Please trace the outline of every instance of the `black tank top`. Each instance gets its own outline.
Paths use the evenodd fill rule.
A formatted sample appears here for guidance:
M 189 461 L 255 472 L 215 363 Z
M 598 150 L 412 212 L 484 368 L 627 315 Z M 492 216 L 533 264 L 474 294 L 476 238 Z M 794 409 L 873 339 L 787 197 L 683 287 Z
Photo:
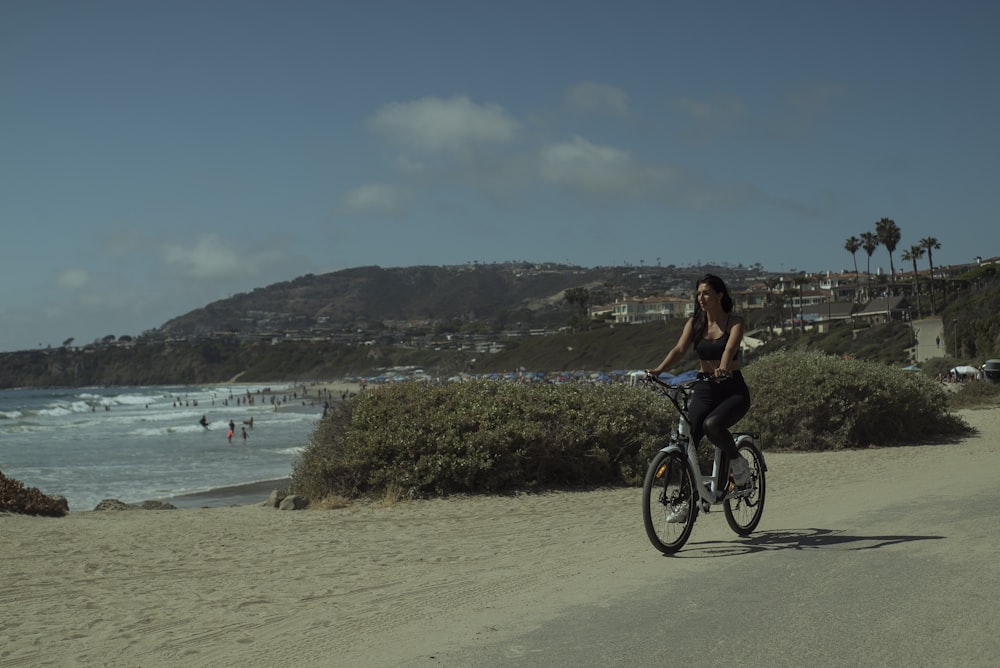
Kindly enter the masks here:
M 719 338 L 714 340 L 703 338 L 694 346 L 700 360 L 711 361 L 721 360 L 729 338 L 728 331 Z
M 700 360 L 707 361 L 714 361 L 721 360 L 729 339 L 729 318 L 727 318 L 726 326 L 723 335 L 716 339 L 701 338 L 695 345 L 695 350 Z

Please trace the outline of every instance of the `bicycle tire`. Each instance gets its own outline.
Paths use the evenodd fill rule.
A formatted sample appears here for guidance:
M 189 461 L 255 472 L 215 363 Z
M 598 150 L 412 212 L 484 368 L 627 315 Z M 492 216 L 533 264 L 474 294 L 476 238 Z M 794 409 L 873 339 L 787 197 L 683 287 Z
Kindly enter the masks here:
M 766 491 L 765 468 L 763 457 L 759 449 L 748 436 L 740 440 L 738 451 L 748 461 L 750 472 L 749 492 L 733 498 L 725 498 L 724 503 L 724 514 L 731 529 L 740 536 L 747 536 L 755 530 L 761 519 L 763 511 Z
M 698 511 L 695 495 L 694 483 L 688 463 L 680 452 L 660 452 L 653 458 L 645 477 L 643 487 L 643 517 L 645 529 L 649 540 L 656 549 L 665 554 L 675 553 L 685 544 L 691 534 Z M 688 510 L 685 520 L 668 524 L 667 519 L 676 508 L 682 508 L 686 503 Z

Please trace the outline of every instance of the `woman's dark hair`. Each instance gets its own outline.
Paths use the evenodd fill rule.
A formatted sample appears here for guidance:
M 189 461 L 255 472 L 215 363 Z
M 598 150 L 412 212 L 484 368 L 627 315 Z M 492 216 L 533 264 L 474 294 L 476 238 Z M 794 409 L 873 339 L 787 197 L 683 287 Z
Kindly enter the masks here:
M 728 288 L 723 280 L 714 274 L 706 274 L 696 282 L 696 293 L 698 285 L 707 284 L 712 290 L 721 294 L 721 305 L 725 313 L 732 313 L 734 304 L 730 294 Z M 707 328 L 707 317 L 700 305 L 696 295 L 694 302 L 694 313 L 692 317 L 693 323 L 693 335 L 695 344 L 703 338 Z

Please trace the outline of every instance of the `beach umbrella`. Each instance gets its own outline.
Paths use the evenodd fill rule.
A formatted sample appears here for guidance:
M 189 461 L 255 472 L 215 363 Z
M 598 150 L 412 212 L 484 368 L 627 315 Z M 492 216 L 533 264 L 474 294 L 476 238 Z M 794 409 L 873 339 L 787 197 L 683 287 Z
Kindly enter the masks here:
M 682 383 L 694 380 L 696 379 L 699 372 L 698 370 L 690 370 L 677 375 L 672 378 L 670 382 L 677 383 Z

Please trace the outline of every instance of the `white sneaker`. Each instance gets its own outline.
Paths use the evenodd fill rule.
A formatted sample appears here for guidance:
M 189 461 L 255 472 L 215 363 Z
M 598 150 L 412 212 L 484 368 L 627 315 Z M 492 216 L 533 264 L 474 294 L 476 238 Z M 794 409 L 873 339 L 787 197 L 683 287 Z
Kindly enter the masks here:
M 688 517 L 689 503 L 683 503 L 673 507 L 666 519 L 666 523 L 685 523 Z
M 732 472 L 734 484 L 739 487 L 746 485 L 750 480 L 750 474 L 749 465 L 746 459 L 741 456 L 738 456 L 730 462 L 730 472 Z

